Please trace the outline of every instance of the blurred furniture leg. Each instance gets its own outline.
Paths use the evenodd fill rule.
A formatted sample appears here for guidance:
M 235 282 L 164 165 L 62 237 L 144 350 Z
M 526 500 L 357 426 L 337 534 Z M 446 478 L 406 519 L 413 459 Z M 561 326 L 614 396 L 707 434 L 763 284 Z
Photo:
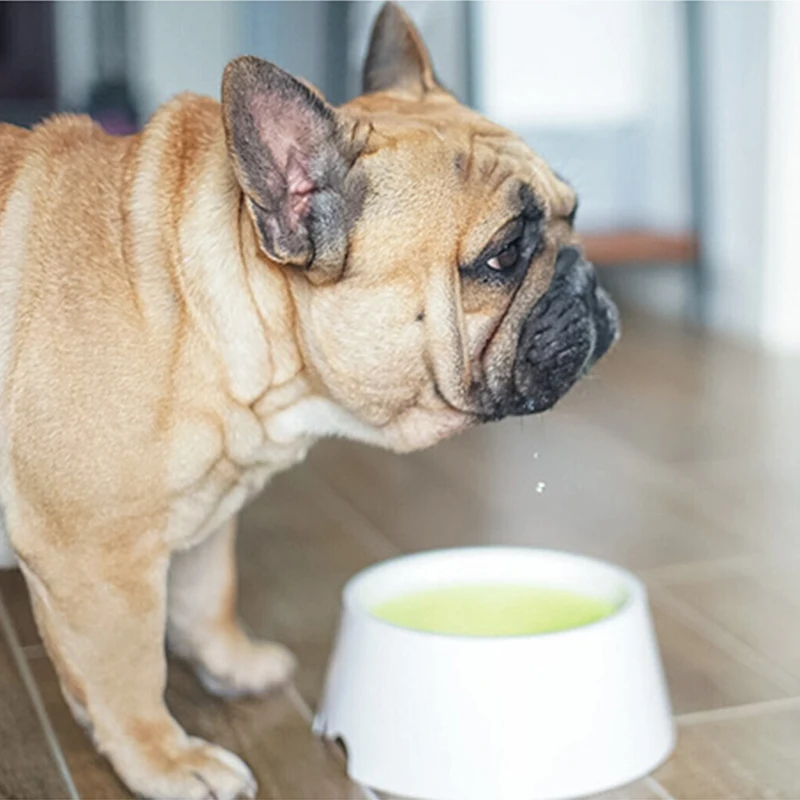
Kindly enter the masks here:
M 109 2 L 97 2 L 92 5 L 96 63 L 96 79 L 90 93 L 88 113 L 103 126 L 107 132 L 118 135 L 134 134 L 138 125 L 138 118 L 128 78 L 127 29 L 126 8 L 123 0 L 109 0 Z
M 702 244 L 706 227 L 706 200 L 703 117 L 702 112 L 704 105 L 706 86 L 702 47 L 704 3 L 686 2 L 683 7 L 685 11 L 689 113 L 691 209 L 697 244 L 691 274 L 693 307 L 692 314 L 695 322 L 702 325 L 707 322 L 708 273 L 705 262 Z
M 350 17 L 352 4 L 351 0 L 330 0 L 325 3 L 327 43 L 325 56 L 327 84 L 323 87 L 327 99 L 336 106 L 348 101 L 348 61 L 349 31 Z
M 708 275 L 703 247 L 706 199 L 703 120 L 702 116 L 705 97 L 705 76 L 703 66 L 702 40 L 703 2 L 684 2 L 687 57 L 689 150 L 691 230 L 674 233 L 665 233 L 647 229 L 633 229 L 591 233 L 582 237 L 588 258 L 600 267 L 653 267 L 661 265 L 678 265 L 684 267 L 689 290 L 686 317 L 697 325 L 704 325 L 707 319 Z

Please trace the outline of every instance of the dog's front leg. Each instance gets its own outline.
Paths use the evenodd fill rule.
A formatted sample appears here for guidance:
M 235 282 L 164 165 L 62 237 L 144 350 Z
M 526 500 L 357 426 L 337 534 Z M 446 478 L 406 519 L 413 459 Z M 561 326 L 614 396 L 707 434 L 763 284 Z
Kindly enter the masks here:
M 231 696 L 264 692 L 289 680 L 294 669 L 294 658 L 286 648 L 276 643 L 254 641 L 242 630 L 236 615 L 237 582 L 236 578 L 235 545 L 236 523 L 232 520 L 192 549 L 174 554 L 170 568 L 168 608 L 168 643 L 172 651 L 189 661 L 208 690 L 216 694 Z
M 217 798 L 253 797 L 256 783 L 246 765 L 232 753 L 196 738 L 189 737 L 172 717 L 163 700 L 166 677 L 164 645 L 169 554 L 159 537 L 112 531 L 102 537 L 78 537 L 66 544 L 63 528 L 34 523 L 27 519 L 16 540 L 37 545 L 19 547 L 23 571 L 30 590 L 36 619 L 70 705 L 79 720 L 89 728 L 99 750 L 107 756 L 122 779 L 138 795 L 153 798 Z

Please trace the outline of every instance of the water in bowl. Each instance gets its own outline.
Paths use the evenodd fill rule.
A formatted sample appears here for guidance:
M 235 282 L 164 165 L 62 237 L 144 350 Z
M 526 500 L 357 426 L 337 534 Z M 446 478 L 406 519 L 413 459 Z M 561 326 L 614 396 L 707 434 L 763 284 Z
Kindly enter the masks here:
M 396 596 L 381 602 L 371 609 L 373 616 L 398 626 L 415 630 L 450 635 L 488 637 L 536 635 L 576 628 L 596 622 L 612 614 L 618 605 L 607 599 L 585 595 L 562 589 L 526 585 L 504 584 L 469 584 L 444 586 Z

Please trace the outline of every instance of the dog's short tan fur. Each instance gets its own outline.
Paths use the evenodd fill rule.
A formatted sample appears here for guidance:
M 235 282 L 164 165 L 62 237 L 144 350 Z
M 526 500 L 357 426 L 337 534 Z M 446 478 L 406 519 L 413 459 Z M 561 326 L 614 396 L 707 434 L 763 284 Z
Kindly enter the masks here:
M 522 316 L 549 285 L 557 247 L 570 239 L 574 194 L 516 137 L 462 106 L 436 85 L 424 48 L 402 12 L 390 7 L 380 16 L 377 47 L 395 47 L 375 65 L 377 89 L 336 111 L 336 123 L 350 149 L 347 191 L 357 205 L 344 233 L 347 250 L 343 262 L 295 264 L 271 257 L 258 229 L 232 132 L 236 83 L 255 62 L 235 61 L 226 74 L 231 100 L 182 95 L 160 108 L 140 135 L 114 139 L 83 117 L 56 117 L 29 131 L 0 125 L 0 494 L 8 535 L 31 592 L 36 618 L 72 709 L 131 789 L 148 797 L 231 797 L 253 793 L 253 778 L 238 757 L 185 734 L 164 706 L 165 644 L 194 664 L 209 688 L 227 693 L 261 692 L 290 678 L 293 658 L 280 645 L 250 641 L 236 622 L 233 548 L 236 511 L 275 473 L 297 463 L 320 436 L 341 435 L 402 451 L 427 446 L 477 421 L 470 386 L 508 368 Z M 544 244 L 518 291 L 462 282 L 456 267 L 475 258 L 512 214 L 510 186 L 527 181 L 545 208 Z M 303 188 L 295 198 L 302 214 Z

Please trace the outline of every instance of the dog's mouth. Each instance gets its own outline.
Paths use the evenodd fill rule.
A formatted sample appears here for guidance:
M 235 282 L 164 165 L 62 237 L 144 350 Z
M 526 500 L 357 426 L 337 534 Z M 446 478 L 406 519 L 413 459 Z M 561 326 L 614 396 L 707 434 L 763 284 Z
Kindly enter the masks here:
M 553 279 L 549 288 L 532 309 L 521 327 L 510 382 L 504 397 L 491 403 L 491 408 L 484 418 L 488 420 L 507 416 L 539 413 L 550 409 L 608 351 L 619 336 L 619 318 L 617 308 L 604 290 L 598 286 L 595 271 L 575 247 L 566 247 L 559 252 Z

